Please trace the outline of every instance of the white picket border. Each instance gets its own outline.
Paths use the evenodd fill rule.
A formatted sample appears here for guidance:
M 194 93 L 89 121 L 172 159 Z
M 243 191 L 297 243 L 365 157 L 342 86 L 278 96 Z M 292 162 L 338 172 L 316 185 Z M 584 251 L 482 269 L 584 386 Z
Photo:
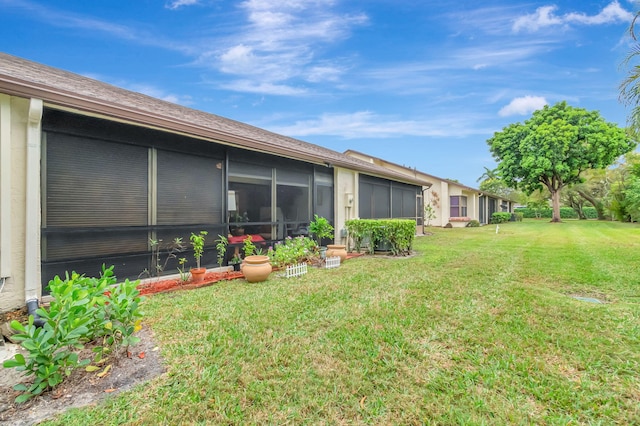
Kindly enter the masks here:
M 334 256 L 332 257 L 327 257 L 325 260 L 325 268 L 328 269 L 337 268 L 340 266 L 341 258 L 338 256 Z
M 299 263 L 301 264 L 296 264 L 287 266 L 286 271 L 286 278 L 298 277 L 307 274 L 308 269 L 307 268 L 307 264 L 305 263 Z

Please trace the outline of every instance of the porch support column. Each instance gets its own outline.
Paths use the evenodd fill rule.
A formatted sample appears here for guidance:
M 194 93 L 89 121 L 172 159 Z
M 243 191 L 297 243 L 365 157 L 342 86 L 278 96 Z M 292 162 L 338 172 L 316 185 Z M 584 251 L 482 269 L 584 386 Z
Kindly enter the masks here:
M 11 233 L 12 226 L 11 217 L 11 162 L 11 130 L 10 97 L 4 94 L 0 94 L 0 278 L 6 278 L 12 275 Z

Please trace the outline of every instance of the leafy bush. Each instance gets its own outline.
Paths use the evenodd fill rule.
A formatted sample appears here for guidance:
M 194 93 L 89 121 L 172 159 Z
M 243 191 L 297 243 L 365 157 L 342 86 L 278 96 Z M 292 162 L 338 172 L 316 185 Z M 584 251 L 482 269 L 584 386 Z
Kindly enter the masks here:
M 282 242 L 278 242 L 274 247 L 269 249 L 268 255 L 272 264 L 277 267 L 282 267 L 294 264 L 312 261 L 319 256 L 319 250 L 317 242 L 310 238 L 302 236 L 293 238 L 288 237 Z
M 497 224 L 509 222 L 511 218 L 511 213 L 507 212 L 494 212 L 492 215 L 491 219 L 491 223 L 493 224 Z
M 333 239 L 334 233 L 334 228 L 326 218 L 318 216 L 316 213 L 314 216 L 314 221 L 311 222 L 309 226 L 309 231 L 314 237 L 320 246 L 322 240 L 330 238 Z
M 477 220 L 470 220 L 466 226 L 467 227 L 480 227 L 480 222 Z
M 242 249 L 244 254 L 244 257 L 250 256 L 255 254 L 256 250 L 256 246 L 253 242 L 252 235 L 248 235 L 244 237 L 243 241 L 243 245 Z
M 515 212 L 514 214 L 517 222 L 522 222 L 523 220 L 524 214 L 520 212 Z
M 369 250 L 371 253 L 377 243 L 386 241 L 390 244 L 392 255 L 402 255 L 410 253 L 415 235 L 415 228 L 416 224 L 414 220 L 394 219 L 353 219 L 346 222 L 346 228 L 350 237 L 353 241 L 355 250 L 360 252 L 364 239 L 370 240 Z
M 551 208 L 538 209 L 526 208 L 517 208 L 514 212 L 523 214 L 523 218 L 546 218 L 551 219 L 553 212 Z M 578 219 L 578 216 L 574 209 L 570 207 L 560 207 L 560 213 L 561 219 Z M 597 210 L 593 207 L 584 207 L 583 212 L 588 219 L 597 219 Z
M 112 266 L 106 270 L 104 264 L 100 278 L 89 278 L 74 272 L 63 280 L 57 275 L 49 284 L 50 293 L 53 299 L 48 309 L 40 308 L 35 312 L 45 321 L 42 327 L 35 327 L 34 316 L 30 316 L 27 325 L 12 320 L 11 327 L 20 333 L 13 336 L 28 352 L 27 358 L 20 353 L 3 363 L 4 368 L 17 368 L 28 376 L 34 375 L 34 382 L 29 386 L 22 384 L 16 385 L 13 389 L 24 392 L 16 398 L 16 402 L 22 402 L 60 384 L 75 368 L 88 364 L 90 360 L 80 360 L 75 350 L 82 349 L 86 343 L 101 338 L 103 345 L 97 349 L 99 358 L 119 345 L 136 344 L 138 339 L 132 335 L 139 327 L 141 313 L 139 309 L 140 298 L 137 288 L 138 281 L 134 282 L 127 281 L 116 287 L 111 287 L 115 282 Z

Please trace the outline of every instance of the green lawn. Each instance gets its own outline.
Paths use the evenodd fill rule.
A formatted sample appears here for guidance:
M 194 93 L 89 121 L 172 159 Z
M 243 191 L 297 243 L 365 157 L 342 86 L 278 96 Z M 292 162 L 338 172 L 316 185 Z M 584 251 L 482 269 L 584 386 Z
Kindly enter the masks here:
M 149 297 L 144 307 L 169 370 L 165 375 L 91 408 L 72 411 L 50 424 L 284 424 L 437 424 L 450 425 L 551 424 L 640 424 L 640 226 L 630 224 L 569 221 L 561 224 L 534 221 L 501 225 L 497 235 L 494 226 L 463 229 L 431 229 L 433 235 L 416 239 L 416 257 L 399 259 L 366 257 L 350 260 L 337 270 L 312 270 L 303 279 L 280 279 L 274 274 L 266 283 L 227 282 L 203 289 Z M 603 305 L 578 300 L 570 296 L 594 297 L 607 302 Z

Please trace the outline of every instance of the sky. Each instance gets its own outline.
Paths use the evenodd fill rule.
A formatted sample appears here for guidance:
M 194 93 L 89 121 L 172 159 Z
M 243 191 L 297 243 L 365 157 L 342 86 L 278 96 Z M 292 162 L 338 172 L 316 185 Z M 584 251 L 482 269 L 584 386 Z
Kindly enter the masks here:
M 599 111 L 605 120 L 625 127 L 629 110 L 618 101 L 619 86 L 627 71 L 623 63 L 633 44 L 628 29 L 640 3 L 628 0 L 519 1 L 515 0 L 456 1 L 430 0 L 125 0 L 100 1 L 74 0 L 0 0 L 0 51 L 99 80 L 124 88 L 249 124 L 341 152 L 352 149 L 474 187 L 486 168 L 496 168 L 486 141 L 509 124 L 526 121 L 536 109 L 562 101 L 576 107 Z

